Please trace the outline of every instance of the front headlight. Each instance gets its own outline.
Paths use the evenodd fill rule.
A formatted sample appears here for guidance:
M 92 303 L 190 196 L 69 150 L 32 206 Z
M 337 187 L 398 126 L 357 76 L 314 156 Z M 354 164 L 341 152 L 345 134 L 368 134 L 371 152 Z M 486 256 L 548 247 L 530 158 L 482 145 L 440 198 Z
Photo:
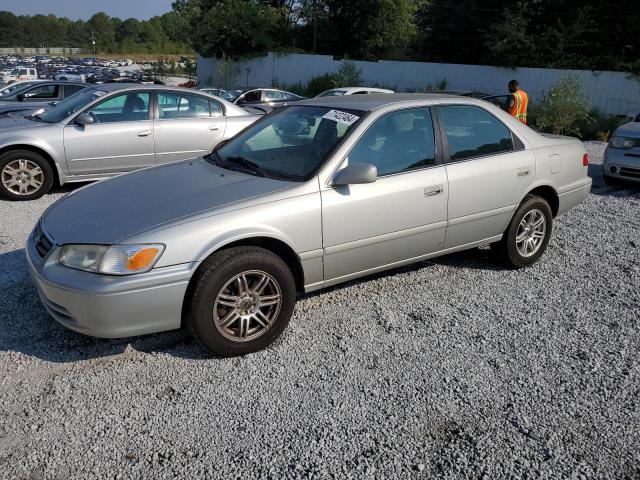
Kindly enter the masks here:
M 155 264 L 163 252 L 165 245 L 157 244 L 144 244 L 140 245 L 115 245 L 111 246 L 97 245 L 64 245 L 60 251 L 60 264 L 72 268 L 97 273 L 116 275 L 127 275 L 149 271 Z
M 640 143 L 640 139 L 632 138 L 625 137 L 613 136 L 610 140 L 609 146 L 613 148 L 624 149 L 628 149 L 633 147 Z

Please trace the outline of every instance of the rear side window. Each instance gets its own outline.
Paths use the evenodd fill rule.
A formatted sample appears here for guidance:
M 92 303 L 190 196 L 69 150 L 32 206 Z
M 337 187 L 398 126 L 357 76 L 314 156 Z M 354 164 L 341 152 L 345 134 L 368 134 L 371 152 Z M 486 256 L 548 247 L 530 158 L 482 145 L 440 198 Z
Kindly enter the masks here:
M 205 118 L 210 117 L 209 100 L 202 96 L 172 92 L 159 92 L 158 97 L 159 119 Z
M 439 107 L 439 114 L 446 134 L 450 159 L 454 161 L 500 153 L 515 150 L 510 130 L 492 115 L 482 108 L 473 106 L 453 105 Z
M 357 142 L 349 154 L 349 163 L 367 163 L 375 165 L 380 176 L 403 172 L 428 167 L 435 165 L 435 140 L 432 120 L 429 110 L 424 108 L 406 110 L 390 113 L 375 121 Z
M 265 93 L 265 101 L 269 102 L 270 101 L 281 101 L 285 100 L 285 96 L 283 92 L 279 91 L 271 90 L 266 90 Z
M 64 88 L 64 96 L 67 97 L 72 95 L 85 88 L 85 87 L 78 85 L 65 85 Z

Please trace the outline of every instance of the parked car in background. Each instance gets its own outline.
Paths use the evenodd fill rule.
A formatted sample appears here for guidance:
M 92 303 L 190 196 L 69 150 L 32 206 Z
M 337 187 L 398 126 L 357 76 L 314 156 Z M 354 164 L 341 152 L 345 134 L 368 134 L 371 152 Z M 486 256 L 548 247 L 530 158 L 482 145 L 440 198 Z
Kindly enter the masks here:
M 218 355 L 241 355 L 267 347 L 282 333 L 290 319 L 298 293 L 312 291 L 424 259 L 488 244 L 512 267 L 527 267 L 541 258 L 551 237 L 553 218 L 580 203 L 589 193 L 588 160 L 583 143 L 570 137 L 543 137 L 496 107 L 480 100 L 440 95 L 360 95 L 316 98 L 275 110 L 203 158 L 132 173 L 81 189 L 57 202 L 44 213 L 26 244 L 27 264 L 44 306 L 53 318 L 68 328 L 98 337 L 125 337 L 187 327 L 204 349 Z
M 233 102 L 235 98 L 233 94 L 226 90 L 219 88 L 207 87 L 203 87 L 205 88 L 200 88 L 199 90 L 224 99 Z
M 5 85 L 19 81 L 26 80 L 37 80 L 38 78 L 37 68 L 21 66 L 15 68 L 8 74 L 3 75 L 0 79 L 0 83 L 5 84 Z
M 369 87 L 344 87 L 342 88 L 337 88 L 328 90 L 321 93 L 316 97 L 337 96 L 351 95 L 364 94 L 387 94 L 396 93 L 392 90 L 379 88 Z
M 9 95 L 28 86 L 37 84 L 45 80 L 30 80 L 24 81 L 14 82 L 0 89 L 0 99 L 6 95 Z
M 481 99 L 491 103 L 497 106 L 505 111 L 509 111 L 509 103 L 512 97 L 512 94 L 503 94 L 501 95 L 495 95 L 480 97 Z
M 281 90 L 269 88 L 244 88 L 240 89 L 226 91 L 230 97 L 224 97 L 238 106 L 245 106 L 258 107 L 264 105 L 268 107 L 283 106 L 304 99 L 304 97 L 288 92 Z
M 25 86 L 11 94 L 0 97 L 0 114 L 20 112 L 34 112 L 39 111 L 45 107 L 49 107 L 65 98 L 70 96 L 88 87 L 87 83 L 44 81 Z
M 28 200 L 40 197 L 50 189 L 54 182 L 61 185 L 69 182 L 92 181 L 147 167 L 199 156 L 209 152 L 221 141 L 234 135 L 259 118 L 230 103 L 204 93 L 185 89 L 144 85 L 105 84 L 97 86 L 89 86 L 77 94 L 67 98 L 43 113 L 25 117 L 20 116 L 0 118 L 0 195 L 11 200 Z
M 605 152 L 602 167 L 602 173 L 604 181 L 609 184 L 617 184 L 624 181 L 640 183 L 640 114 L 634 120 L 619 127 L 612 134 Z
M 53 78 L 56 80 L 65 81 L 86 82 L 86 75 L 82 73 L 75 71 L 65 70 L 61 70 L 56 73 Z

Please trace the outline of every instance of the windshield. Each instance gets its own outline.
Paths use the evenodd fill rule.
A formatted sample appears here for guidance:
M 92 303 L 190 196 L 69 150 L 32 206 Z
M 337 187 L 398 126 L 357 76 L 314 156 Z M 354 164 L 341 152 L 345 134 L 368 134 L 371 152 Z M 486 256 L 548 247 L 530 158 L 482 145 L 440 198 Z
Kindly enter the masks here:
M 40 115 L 40 119 L 52 123 L 56 123 L 60 122 L 95 99 L 105 94 L 107 92 L 90 88 L 80 91 L 66 98 L 55 105 L 54 107 Z
M 328 90 L 318 95 L 318 97 L 337 96 L 341 96 L 345 94 L 346 92 L 343 90 Z
M 267 177 L 297 181 L 307 180 L 323 163 L 328 156 L 359 120 L 365 112 L 350 110 L 336 110 L 326 107 L 304 106 L 291 106 L 273 112 L 248 128 L 215 151 L 210 158 L 221 167 Z

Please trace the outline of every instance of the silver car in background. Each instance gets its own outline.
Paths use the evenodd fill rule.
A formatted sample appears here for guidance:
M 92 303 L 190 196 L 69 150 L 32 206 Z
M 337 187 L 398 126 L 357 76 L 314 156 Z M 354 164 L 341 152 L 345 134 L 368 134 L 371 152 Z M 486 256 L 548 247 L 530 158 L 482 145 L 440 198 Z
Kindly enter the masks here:
M 0 195 L 10 200 L 30 200 L 42 196 L 55 184 L 98 180 L 143 168 L 200 156 L 210 152 L 220 142 L 236 134 L 259 118 L 228 102 L 199 91 L 155 85 L 106 84 L 89 87 L 67 98 L 45 112 L 30 116 L 10 115 L 0 119 Z
M 605 153 L 602 168 L 603 179 L 608 184 L 616 184 L 623 181 L 640 183 L 640 114 L 634 120 L 619 127 L 615 130 L 610 140 Z
M 439 255 L 490 244 L 507 265 L 518 268 L 533 265 L 543 254 L 551 235 L 553 218 L 583 201 L 589 193 L 588 160 L 583 143 L 573 138 L 540 135 L 495 106 L 480 100 L 445 95 L 399 94 L 315 98 L 272 112 L 200 160 L 194 159 L 120 176 L 73 192 L 47 209 L 26 243 L 28 267 L 47 311 L 64 326 L 86 334 L 103 337 L 122 337 L 187 327 L 206 350 L 218 355 L 240 355 L 266 347 L 283 331 L 291 317 L 297 293 L 308 292 Z

